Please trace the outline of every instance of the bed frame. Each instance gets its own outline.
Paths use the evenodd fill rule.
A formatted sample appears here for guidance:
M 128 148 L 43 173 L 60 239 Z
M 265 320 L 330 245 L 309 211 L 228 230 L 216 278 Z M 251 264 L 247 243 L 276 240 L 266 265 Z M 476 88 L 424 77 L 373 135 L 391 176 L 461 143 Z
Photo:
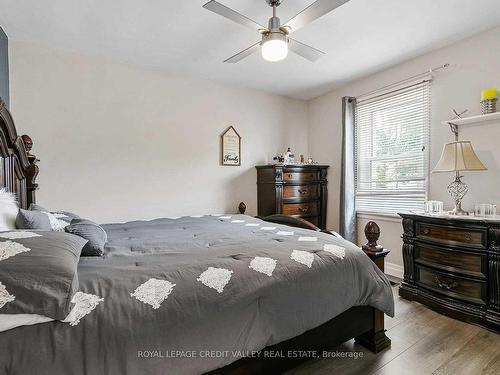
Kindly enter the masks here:
M 13 119 L 3 100 L 0 97 L 0 187 L 4 187 L 8 190 L 17 194 L 19 206 L 22 208 L 28 208 L 30 204 L 36 202 L 36 190 L 39 188 L 35 181 L 38 174 L 37 159 L 35 156 L 30 154 L 32 144 L 31 139 L 28 135 L 18 136 Z
M 384 324 L 384 314 L 375 308 L 367 306 L 352 307 L 343 313 L 320 326 L 288 340 L 265 348 L 260 357 L 246 358 L 237 361 L 223 368 L 212 371 L 211 374 L 237 374 L 280 373 L 295 366 L 299 363 L 312 357 L 308 356 L 293 358 L 288 356 L 289 351 L 303 352 L 308 351 L 316 351 L 320 356 L 322 351 L 334 348 L 340 344 L 353 338 L 358 342 L 372 351 L 378 352 L 390 346 L 391 340 L 385 335 Z M 37 158 L 30 153 L 33 143 L 28 135 L 18 136 L 13 119 L 5 104 L 0 97 L 0 187 L 4 187 L 8 190 L 17 194 L 20 207 L 28 208 L 30 204 L 36 202 L 36 192 L 38 185 L 35 181 L 38 174 Z M 365 231 L 370 246 L 364 249 L 365 253 L 383 270 L 384 258 L 389 251 L 375 248 L 379 233 L 373 233 L 373 228 L 378 229 L 375 223 Z M 321 231 L 317 227 L 302 219 L 281 215 L 273 215 L 262 219 L 267 221 L 315 231 Z

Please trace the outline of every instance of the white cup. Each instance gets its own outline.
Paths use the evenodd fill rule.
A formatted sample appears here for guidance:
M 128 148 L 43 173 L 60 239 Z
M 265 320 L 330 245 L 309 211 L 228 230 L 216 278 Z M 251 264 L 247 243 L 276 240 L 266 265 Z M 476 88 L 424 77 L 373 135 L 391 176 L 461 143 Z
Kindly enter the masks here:
M 431 201 L 426 201 L 424 205 L 424 209 L 425 213 L 430 214 L 442 214 L 443 210 L 443 203 L 442 201 L 438 201 L 430 200 Z
M 478 203 L 480 204 L 475 204 L 474 211 L 475 216 L 478 217 L 492 217 L 496 216 L 496 205 L 487 203 Z

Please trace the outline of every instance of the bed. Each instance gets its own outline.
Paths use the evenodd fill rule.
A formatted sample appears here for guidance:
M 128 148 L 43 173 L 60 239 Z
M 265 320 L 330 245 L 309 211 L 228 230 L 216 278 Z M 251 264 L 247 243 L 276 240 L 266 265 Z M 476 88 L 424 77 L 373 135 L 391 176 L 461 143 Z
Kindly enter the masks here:
M 323 233 L 295 218 L 279 217 L 261 219 L 239 214 L 214 214 L 103 225 L 109 237 L 103 257 L 81 257 L 77 266 L 80 292 L 95 297 L 93 307 L 74 324 L 68 324 L 57 320 L 0 332 L 0 370 L 9 375 L 28 374 L 173 374 L 281 372 L 300 361 L 321 356 L 322 351 L 353 338 L 376 352 L 390 345 L 383 328 L 383 313 L 394 315 L 393 295 L 389 282 L 380 269 L 362 250 L 341 238 Z M 31 144 L 18 137 L 12 118 L 5 106 L 0 106 L 1 184 L 19 195 L 20 207 L 28 207 L 36 198 L 37 158 L 30 154 Z M 164 290 L 161 298 L 150 293 L 155 287 Z

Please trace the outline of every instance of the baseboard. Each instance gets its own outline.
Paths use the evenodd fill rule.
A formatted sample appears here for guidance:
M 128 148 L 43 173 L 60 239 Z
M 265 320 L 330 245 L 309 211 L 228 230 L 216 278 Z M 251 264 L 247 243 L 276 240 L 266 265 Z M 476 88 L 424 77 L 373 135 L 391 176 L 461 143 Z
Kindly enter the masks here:
M 400 265 L 392 263 L 388 263 L 386 262 L 384 267 L 385 271 L 386 274 L 402 279 L 403 279 L 404 271 L 404 267 Z

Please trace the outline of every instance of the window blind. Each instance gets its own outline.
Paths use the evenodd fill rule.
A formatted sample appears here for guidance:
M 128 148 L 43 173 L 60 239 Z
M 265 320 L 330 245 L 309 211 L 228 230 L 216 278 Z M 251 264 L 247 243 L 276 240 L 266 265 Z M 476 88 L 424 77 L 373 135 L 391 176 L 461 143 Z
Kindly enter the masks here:
M 358 102 L 355 113 L 355 204 L 357 212 L 368 212 L 386 214 L 394 214 L 401 211 L 421 210 L 426 199 L 429 168 L 430 92 L 430 79 L 412 84 L 391 92 Z

